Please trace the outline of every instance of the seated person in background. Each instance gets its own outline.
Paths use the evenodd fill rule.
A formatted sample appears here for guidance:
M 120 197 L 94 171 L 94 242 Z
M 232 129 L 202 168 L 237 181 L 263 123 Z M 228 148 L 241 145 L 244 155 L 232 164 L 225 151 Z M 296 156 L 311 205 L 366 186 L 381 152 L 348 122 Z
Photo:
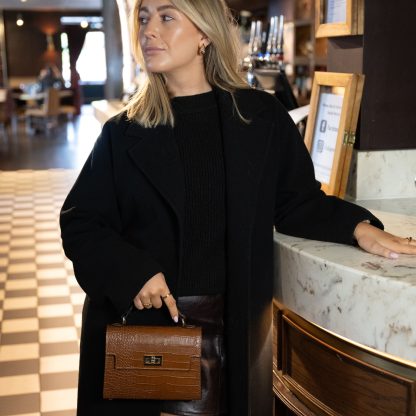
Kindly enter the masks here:
M 60 89 L 64 86 L 64 81 L 60 72 L 58 68 L 54 65 L 48 65 L 40 71 L 38 79 L 38 83 L 40 87 L 41 92 L 45 91 L 50 88 L 55 88 Z

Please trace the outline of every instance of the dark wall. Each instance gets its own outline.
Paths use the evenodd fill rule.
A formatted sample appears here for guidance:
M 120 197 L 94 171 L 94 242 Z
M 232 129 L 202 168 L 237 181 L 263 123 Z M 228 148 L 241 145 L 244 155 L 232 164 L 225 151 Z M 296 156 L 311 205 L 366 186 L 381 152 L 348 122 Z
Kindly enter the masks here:
M 360 149 L 395 149 L 416 148 L 416 119 L 414 115 L 416 91 L 416 56 L 415 52 L 416 30 L 415 20 L 416 12 L 416 2 L 405 0 L 380 0 L 376 2 L 372 0 L 366 0 L 365 4 L 366 8 L 363 62 L 363 66 L 366 77 L 365 93 L 363 99 Z
M 46 35 L 40 29 L 38 23 L 38 13 L 21 13 L 25 24 L 19 28 L 16 24 L 17 13 L 12 11 L 4 11 L 6 45 L 8 66 L 8 73 L 9 77 L 14 76 L 36 76 L 45 64 L 46 40 Z M 56 20 L 54 15 L 51 15 L 51 22 Z
M 16 25 L 17 14 L 21 11 L 4 11 L 5 29 L 8 69 L 8 76 L 12 77 L 37 76 L 46 63 L 54 63 L 61 69 L 60 33 L 65 30 L 60 24 L 60 16 L 78 15 L 87 16 L 92 15 L 96 16 L 101 14 L 101 11 L 91 12 L 73 12 L 69 13 L 59 12 L 41 12 L 29 11 L 21 13 L 24 21 L 24 25 L 20 27 Z M 55 53 L 47 52 L 46 33 L 53 33 L 53 37 L 55 46 Z
M 238 19 L 240 10 L 246 10 L 251 11 L 252 15 L 251 19 L 256 20 L 261 20 L 264 22 L 266 22 L 268 15 L 268 10 L 269 0 L 226 0 L 226 3 L 233 13 L 234 17 Z
M 269 16 L 284 15 L 286 21 L 291 21 L 295 20 L 295 18 L 294 14 L 295 8 L 293 4 L 294 0 L 270 0 L 269 5 L 268 14 Z
M 261 9 L 267 9 L 270 0 L 226 0 L 227 5 L 232 9 L 238 11 L 244 10 L 255 11 Z
M 405 0 L 377 0 L 365 0 L 365 19 L 364 36 L 330 38 L 328 45 L 328 71 L 335 72 L 359 72 L 364 73 L 366 77 L 361 108 L 361 115 L 358 128 L 359 132 L 356 148 L 360 150 L 380 150 L 416 148 L 416 119 L 413 115 L 415 106 L 416 88 L 416 77 L 415 73 L 416 59 L 414 43 L 416 39 L 416 26 L 413 19 L 416 14 L 416 2 Z

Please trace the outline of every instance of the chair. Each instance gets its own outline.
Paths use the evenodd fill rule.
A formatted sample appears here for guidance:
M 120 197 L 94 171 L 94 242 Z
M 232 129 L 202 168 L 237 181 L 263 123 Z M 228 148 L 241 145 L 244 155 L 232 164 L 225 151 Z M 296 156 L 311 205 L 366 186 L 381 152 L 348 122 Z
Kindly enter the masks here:
M 33 132 L 33 126 L 39 127 L 39 122 L 43 122 L 43 127 L 47 134 L 49 133 L 49 130 L 57 125 L 57 119 L 59 114 L 60 100 L 59 90 L 54 88 L 50 88 L 45 92 L 45 96 L 43 104 L 40 108 L 30 108 L 25 111 L 26 123 L 27 128 L 28 132 Z
M 76 113 L 77 110 L 75 106 L 69 105 L 60 105 L 59 109 L 59 113 L 60 115 L 63 114 L 67 116 L 70 115 L 72 119 Z
M 66 117 L 70 116 L 72 120 L 77 113 L 77 109 L 75 105 L 74 104 L 74 95 L 73 90 L 62 90 L 61 101 L 60 107 L 59 111 L 60 115 L 66 115 Z
M 0 129 L 1 137 L 7 138 L 7 127 L 11 126 L 12 121 L 13 111 L 13 102 L 11 96 L 10 90 L 4 89 L 0 89 Z

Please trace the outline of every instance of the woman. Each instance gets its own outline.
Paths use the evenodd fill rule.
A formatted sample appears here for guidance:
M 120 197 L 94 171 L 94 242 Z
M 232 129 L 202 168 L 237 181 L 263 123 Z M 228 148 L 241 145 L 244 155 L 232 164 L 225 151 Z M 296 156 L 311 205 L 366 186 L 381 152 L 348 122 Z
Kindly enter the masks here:
M 148 73 L 148 81 L 132 100 L 125 112 L 106 123 L 79 177 L 64 204 L 61 215 L 62 238 L 66 254 L 73 261 L 76 277 L 87 295 L 83 313 L 78 406 L 78 415 L 139 414 L 149 416 L 170 415 L 266 415 L 254 387 L 264 386 L 265 403 L 271 395 L 271 374 L 258 371 L 258 360 L 266 344 L 270 323 L 273 265 L 273 224 L 280 232 L 308 238 L 358 245 L 370 252 L 392 258 L 402 252 L 416 254 L 416 246 L 382 231 L 382 224 L 369 212 L 359 207 L 323 194 L 315 180 L 311 160 L 296 129 L 283 107 L 269 94 L 247 88 L 237 70 L 237 43 L 231 18 L 223 0 L 140 0 L 135 3 L 133 39 L 139 40 L 135 46 L 136 57 Z M 102 400 L 105 326 L 120 319 L 133 302 L 137 309 L 130 319 L 131 324 L 168 324 L 177 320 L 178 309 L 185 309 L 189 317 L 203 324 L 203 332 L 209 335 L 205 357 L 211 364 L 203 367 L 203 397 L 201 401 L 173 402 L 118 400 Z
M 54 65 L 48 65 L 43 69 L 41 70 L 38 79 L 38 83 L 40 87 L 40 91 L 46 91 L 50 88 L 57 88 L 59 89 L 63 87 L 64 81 L 60 72 L 58 68 Z

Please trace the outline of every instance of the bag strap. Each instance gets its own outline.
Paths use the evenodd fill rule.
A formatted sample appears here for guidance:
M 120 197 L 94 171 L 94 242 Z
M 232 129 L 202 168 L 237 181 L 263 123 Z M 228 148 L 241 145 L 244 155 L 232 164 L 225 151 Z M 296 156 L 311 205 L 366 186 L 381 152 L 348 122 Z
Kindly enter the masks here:
M 122 324 L 123 326 L 127 324 L 127 318 L 129 314 L 133 311 L 134 305 L 133 303 L 132 303 L 129 308 L 124 315 L 121 316 L 122 322 Z
M 135 308 L 134 303 L 132 303 L 129 308 L 124 315 L 121 316 L 122 324 L 124 327 L 127 323 L 127 318 L 128 316 L 134 309 Z M 179 324 L 183 327 L 187 326 L 186 321 L 186 316 L 184 315 L 178 310 Z

